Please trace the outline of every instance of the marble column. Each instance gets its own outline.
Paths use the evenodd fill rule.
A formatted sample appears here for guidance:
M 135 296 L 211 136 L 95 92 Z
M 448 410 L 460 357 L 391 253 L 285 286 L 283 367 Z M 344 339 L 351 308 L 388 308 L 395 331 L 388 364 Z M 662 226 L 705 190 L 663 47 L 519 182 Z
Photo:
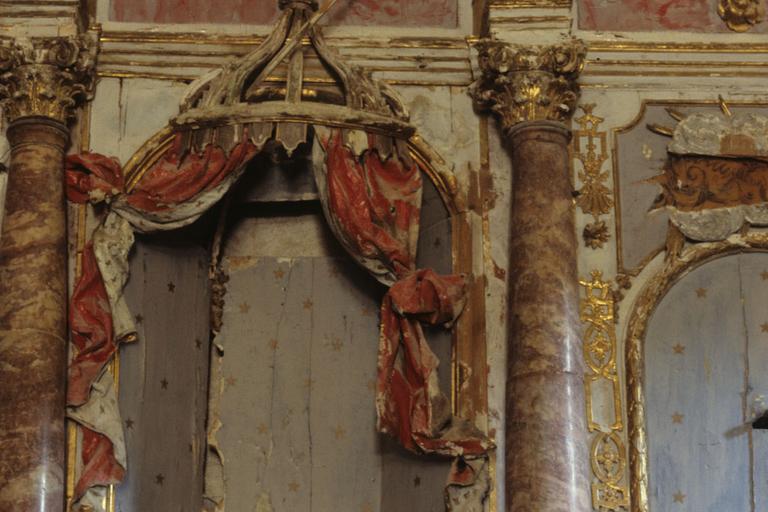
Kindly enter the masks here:
M 579 298 L 574 196 L 568 149 L 571 134 L 566 124 L 578 98 L 576 79 L 583 66 L 585 49 L 578 41 L 540 48 L 514 48 L 495 41 L 483 41 L 479 46 L 482 77 L 473 87 L 474 99 L 497 115 L 512 158 L 512 184 L 509 285 L 509 324 L 506 402 L 506 511 L 511 512 L 585 512 L 591 510 L 590 473 L 584 392 L 584 361 L 580 337 Z
M 0 98 L 8 124 L 6 135 L 11 149 L 7 188 L 0 242 L 0 510 L 58 512 L 64 510 L 66 461 L 65 408 L 66 373 L 68 353 L 67 318 L 67 225 L 64 189 L 63 159 L 70 139 L 67 123 L 74 114 L 76 105 L 87 96 L 93 59 L 84 40 L 76 38 L 54 38 L 20 44 L 12 43 L 0 46 Z

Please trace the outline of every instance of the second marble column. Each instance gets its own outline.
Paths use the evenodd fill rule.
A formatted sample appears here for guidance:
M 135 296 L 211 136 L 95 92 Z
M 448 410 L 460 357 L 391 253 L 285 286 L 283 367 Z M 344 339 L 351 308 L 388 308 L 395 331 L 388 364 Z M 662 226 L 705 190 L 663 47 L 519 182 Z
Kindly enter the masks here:
M 576 41 L 543 48 L 515 48 L 493 41 L 480 43 L 480 63 L 484 77 L 474 85 L 475 99 L 498 115 L 512 158 L 513 187 L 511 206 L 508 365 L 506 404 L 506 511 L 511 512 L 585 512 L 591 510 L 588 447 L 584 394 L 584 363 L 580 340 L 579 301 L 575 215 L 568 149 L 570 133 L 565 124 L 579 96 L 575 80 L 583 64 L 584 48 Z

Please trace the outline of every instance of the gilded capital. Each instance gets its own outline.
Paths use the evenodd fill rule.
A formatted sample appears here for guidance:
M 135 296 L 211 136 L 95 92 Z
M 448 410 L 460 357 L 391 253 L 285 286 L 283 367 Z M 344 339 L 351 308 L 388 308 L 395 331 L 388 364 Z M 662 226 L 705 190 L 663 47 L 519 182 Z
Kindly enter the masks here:
M 585 45 L 577 39 L 554 45 L 541 47 L 513 46 L 499 41 L 487 39 L 478 42 L 479 65 L 482 75 L 471 87 L 470 91 L 478 106 L 491 111 L 497 115 L 505 131 L 522 122 L 544 120 L 566 122 L 573 113 L 580 94 L 577 79 L 584 66 L 586 51 Z
M 87 34 L 73 37 L 42 38 L 29 40 L 11 40 L 0 43 L 0 104 L 9 122 L 25 117 L 40 116 L 66 123 L 74 116 L 79 105 L 91 98 L 94 82 L 95 59 L 98 46 L 94 37 Z

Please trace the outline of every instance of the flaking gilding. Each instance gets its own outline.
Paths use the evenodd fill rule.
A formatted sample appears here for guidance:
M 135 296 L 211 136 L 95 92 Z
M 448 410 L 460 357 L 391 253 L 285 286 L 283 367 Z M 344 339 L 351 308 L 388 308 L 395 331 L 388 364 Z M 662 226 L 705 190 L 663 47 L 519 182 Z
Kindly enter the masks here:
M 576 81 L 584 67 L 586 48 L 583 42 L 575 39 L 562 43 L 545 47 L 514 46 L 491 39 L 484 39 L 475 44 L 479 54 L 479 65 L 482 75 L 470 88 L 470 92 L 479 108 L 490 111 L 497 115 L 505 132 L 521 122 L 543 120 L 565 122 L 572 116 L 580 94 L 579 87 Z
M 94 34 L 86 34 L 78 36 L 7 41 L 0 43 L 0 103 L 9 122 L 32 116 L 44 117 L 66 124 L 74 117 L 77 107 L 92 97 L 95 73 L 95 62 L 98 45 Z

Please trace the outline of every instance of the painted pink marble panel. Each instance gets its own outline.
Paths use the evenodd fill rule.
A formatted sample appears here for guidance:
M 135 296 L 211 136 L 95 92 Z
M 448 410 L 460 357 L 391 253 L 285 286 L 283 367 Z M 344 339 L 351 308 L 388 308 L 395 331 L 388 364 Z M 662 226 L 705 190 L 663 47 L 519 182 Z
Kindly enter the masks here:
M 276 18 L 278 14 L 277 0 L 111 0 L 110 19 L 114 21 L 153 23 L 224 23 L 271 24 Z M 454 28 L 458 26 L 458 0 L 341 0 L 329 15 L 327 21 L 336 24 L 364 26 L 425 26 L 447 28 Z
M 672 30 L 694 32 L 731 32 L 717 14 L 717 0 L 578 0 L 579 28 L 587 30 L 610 31 L 661 31 Z M 768 24 L 764 23 L 753 28 L 751 32 L 768 32 Z

